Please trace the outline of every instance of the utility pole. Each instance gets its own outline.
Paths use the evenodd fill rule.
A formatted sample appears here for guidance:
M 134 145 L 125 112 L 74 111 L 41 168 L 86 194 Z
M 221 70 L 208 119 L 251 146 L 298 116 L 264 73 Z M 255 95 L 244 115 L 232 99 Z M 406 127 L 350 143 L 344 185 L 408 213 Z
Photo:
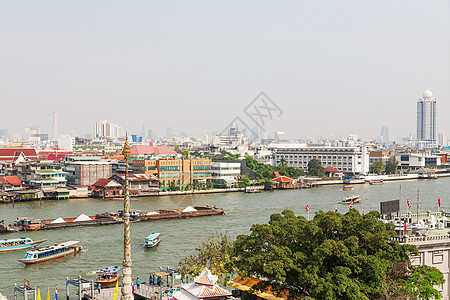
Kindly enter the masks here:
M 131 267 L 132 263 L 131 258 L 131 246 L 130 241 L 131 237 L 130 230 L 130 197 L 129 190 L 128 167 L 128 159 L 131 154 L 130 148 L 128 143 L 127 134 L 126 139 L 123 149 L 122 153 L 125 159 L 126 166 L 125 181 L 124 211 L 124 250 L 123 271 L 123 286 L 122 291 L 121 300 L 133 300 L 132 287 Z

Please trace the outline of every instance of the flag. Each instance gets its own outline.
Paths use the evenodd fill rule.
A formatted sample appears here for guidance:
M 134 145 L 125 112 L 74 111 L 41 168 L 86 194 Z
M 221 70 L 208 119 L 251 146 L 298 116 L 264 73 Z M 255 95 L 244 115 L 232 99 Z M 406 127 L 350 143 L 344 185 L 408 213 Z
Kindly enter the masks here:
M 305 212 L 309 212 L 309 205 L 308 203 L 305 209 Z
M 48 287 L 47 297 L 46 300 L 50 300 L 50 292 Z
M 438 203 L 439 208 L 441 205 L 440 197 L 439 196 Z
M 37 297 L 36 299 L 39 300 L 41 300 L 40 292 L 40 288 L 38 288 Z
M 349 209 L 353 208 L 352 207 L 353 201 L 352 199 L 349 205 Z
M 411 204 L 409 200 L 409 198 L 407 198 L 407 204 L 409 208 L 411 208 Z
M 57 291 L 57 284 L 55 287 L 55 300 L 59 299 L 58 298 Z
M 133 279 L 132 286 L 132 294 L 134 297 L 135 291 L 135 284 Z
M 338 210 L 336 206 L 335 211 L 335 213 L 338 213 Z
M 404 225 L 404 230 L 406 233 L 407 227 L 407 222 L 405 218 Z
M 366 215 L 365 214 L 363 209 L 362 212 L 362 216 Z
M 116 282 L 115 290 L 114 291 L 113 300 L 117 300 L 116 299 L 118 295 L 118 279 Z

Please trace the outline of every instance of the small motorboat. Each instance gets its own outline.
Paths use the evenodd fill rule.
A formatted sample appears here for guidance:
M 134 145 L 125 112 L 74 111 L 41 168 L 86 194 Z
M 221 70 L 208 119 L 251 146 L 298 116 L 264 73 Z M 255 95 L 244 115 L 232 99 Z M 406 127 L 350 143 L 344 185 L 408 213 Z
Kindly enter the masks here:
M 350 185 L 347 185 L 343 187 L 344 192 L 346 190 L 353 190 L 354 188 L 354 187 Z
M 352 195 L 354 196 L 345 197 L 342 201 L 341 203 L 358 203 L 362 200 L 361 199 L 360 195 Z
M 160 241 L 160 233 L 153 233 L 145 237 L 145 241 L 144 243 L 145 247 L 150 248 L 152 248 L 158 245 Z
M 380 185 L 384 184 L 383 180 L 381 179 L 379 180 L 373 180 L 369 181 L 369 184 L 372 185 Z
M 121 268 L 117 266 L 111 266 L 109 267 L 101 270 L 95 271 L 98 275 L 95 281 L 95 284 L 99 285 L 102 287 L 108 287 L 114 285 L 120 277 L 120 273 L 119 275 L 118 272 Z

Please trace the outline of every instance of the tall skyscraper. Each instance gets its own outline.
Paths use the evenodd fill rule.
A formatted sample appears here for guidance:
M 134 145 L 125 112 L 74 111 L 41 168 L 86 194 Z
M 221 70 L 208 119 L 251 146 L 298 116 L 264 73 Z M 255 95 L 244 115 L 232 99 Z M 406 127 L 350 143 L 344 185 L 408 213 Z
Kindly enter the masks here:
M 123 137 L 125 136 L 125 132 L 123 128 L 111 122 L 104 120 L 98 122 L 93 125 L 93 138 L 108 138 L 112 139 L 116 138 Z
M 423 98 L 419 99 L 417 103 L 417 139 L 420 146 L 430 147 L 431 146 L 435 146 L 437 141 L 437 100 L 435 97 L 433 100 L 433 94 L 428 88 L 423 94 Z
M 380 136 L 382 137 L 382 140 L 386 147 L 387 146 L 389 145 L 389 134 L 388 127 L 384 125 L 381 128 Z
M 57 141 L 58 139 L 58 125 L 57 114 L 56 110 L 53 110 L 53 120 L 52 133 L 52 137 L 54 141 Z

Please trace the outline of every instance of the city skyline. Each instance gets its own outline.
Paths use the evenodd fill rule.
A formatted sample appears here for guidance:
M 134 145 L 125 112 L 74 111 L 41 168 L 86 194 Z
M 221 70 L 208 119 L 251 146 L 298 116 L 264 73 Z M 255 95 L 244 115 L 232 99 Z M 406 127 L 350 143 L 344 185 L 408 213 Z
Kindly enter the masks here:
M 185 132 L 199 136 L 206 130 L 220 132 L 235 118 L 242 115 L 245 108 L 263 90 L 283 111 L 283 115 L 265 128 L 266 132 L 283 131 L 291 138 L 312 137 L 354 133 L 367 139 L 377 138 L 383 125 L 388 127 L 390 140 L 416 133 L 416 102 L 428 87 L 439 101 L 439 131 L 449 136 L 449 1 L 432 2 L 410 1 L 363 3 L 349 0 L 345 5 L 328 1 L 326 7 L 320 3 L 298 2 L 275 3 L 265 1 L 221 4 L 199 1 L 189 3 L 177 2 L 175 8 L 166 3 L 139 2 L 133 7 L 124 4 L 104 2 L 93 3 L 81 2 L 77 5 L 52 1 L 45 1 L 24 7 L 14 1 L 0 4 L 2 46 L 0 50 L 0 96 L 4 103 L 4 110 L 21 113 L 3 116 L 0 128 L 23 135 L 25 127 L 38 126 L 52 137 L 52 111 L 57 110 L 58 133 L 84 135 L 92 132 L 92 124 L 101 120 L 108 120 L 135 134 L 141 133 L 143 124 L 161 134 L 171 125 L 177 133 Z

